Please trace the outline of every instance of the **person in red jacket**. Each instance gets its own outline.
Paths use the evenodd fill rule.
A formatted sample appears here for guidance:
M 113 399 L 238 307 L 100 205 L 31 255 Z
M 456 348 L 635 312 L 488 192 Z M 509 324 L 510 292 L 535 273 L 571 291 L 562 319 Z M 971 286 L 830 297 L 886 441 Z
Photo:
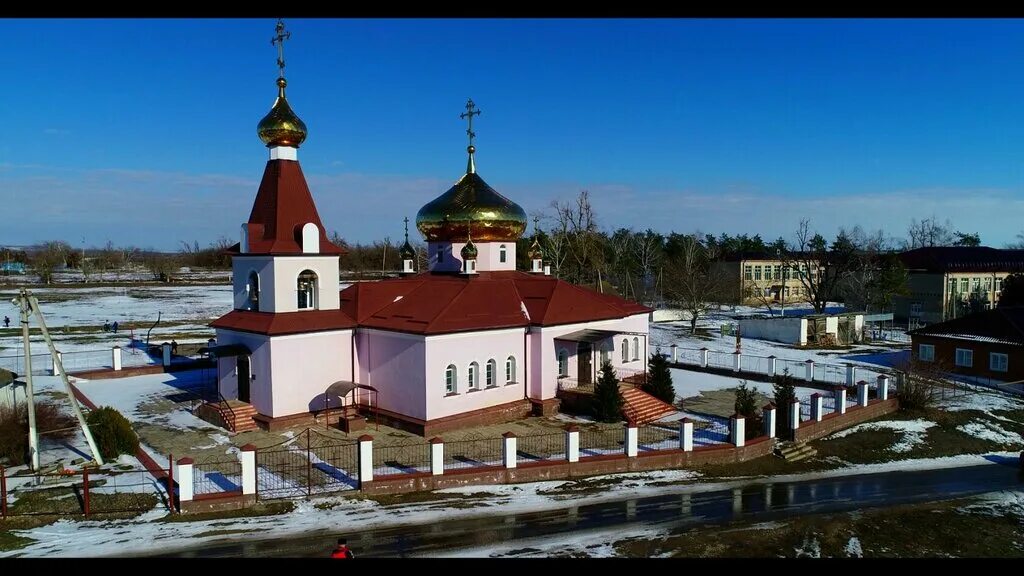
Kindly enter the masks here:
M 336 549 L 331 553 L 331 558 L 354 558 L 353 552 L 348 548 L 347 543 L 345 539 L 338 539 Z

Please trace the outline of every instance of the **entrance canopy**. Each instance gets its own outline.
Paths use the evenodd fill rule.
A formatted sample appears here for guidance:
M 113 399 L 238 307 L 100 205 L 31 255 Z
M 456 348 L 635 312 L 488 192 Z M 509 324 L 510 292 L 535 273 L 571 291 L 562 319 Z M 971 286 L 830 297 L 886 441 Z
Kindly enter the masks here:
M 337 381 L 329 386 L 325 391 L 325 395 L 343 397 L 352 391 L 352 390 L 357 388 L 371 391 L 375 393 L 378 391 L 373 386 L 347 381 Z
M 226 357 L 249 356 L 251 355 L 251 350 L 246 346 L 242 344 L 228 344 L 230 345 L 225 345 L 201 348 L 198 352 L 200 354 L 209 354 L 215 357 Z
M 605 330 L 585 329 L 560 336 L 554 338 L 557 340 L 593 343 L 617 336 L 620 332 Z

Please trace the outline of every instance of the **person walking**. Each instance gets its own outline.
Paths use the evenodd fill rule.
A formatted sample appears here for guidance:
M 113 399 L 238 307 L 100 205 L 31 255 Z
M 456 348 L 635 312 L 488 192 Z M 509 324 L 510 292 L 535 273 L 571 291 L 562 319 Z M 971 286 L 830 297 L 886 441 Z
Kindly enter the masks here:
M 5 316 L 4 319 L 4 327 L 7 328 L 9 327 L 10 322 L 10 318 L 7 316 Z
M 112 330 L 115 334 L 116 333 L 118 332 L 118 322 L 116 321 L 114 321 L 112 325 Z
M 345 539 L 338 539 L 336 548 L 334 550 L 331 555 L 331 558 L 344 558 L 351 559 L 355 557 L 353 553 L 349 547 L 348 549 L 347 543 Z

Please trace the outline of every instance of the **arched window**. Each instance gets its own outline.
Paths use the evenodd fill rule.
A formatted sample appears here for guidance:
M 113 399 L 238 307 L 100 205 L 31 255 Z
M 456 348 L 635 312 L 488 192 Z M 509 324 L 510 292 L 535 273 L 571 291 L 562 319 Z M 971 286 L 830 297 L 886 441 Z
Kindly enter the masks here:
M 496 361 L 493 359 L 489 359 L 486 365 L 485 378 L 485 385 L 489 388 L 495 386 L 496 370 Z
M 506 384 L 516 383 L 516 360 L 514 356 L 509 356 L 506 361 Z
M 639 341 L 638 337 L 633 337 L 633 352 L 632 356 L 633 360 L 639 360 Z
M 448 365 L 445 372 L 446 390 L 446 394 L 454 394 L 457 390 L 457 369 L 455 365 Z
M 469 366 L 467 378 L 468 378 L 468 387 L 470 390 L 474 390 L 478 389 L 478 385 L 479 367 L 478 363 L 474 361 Z
M 317 309 L 317 298 L 318 278 L 315 272 L 309 270 L 305 270 L 298 275 L 297 284 L 297 305 L 298 309 Z
M 629 344 L 628 339 L 623 338 L 622 342 L 621 353 L 622 359 L 622 363 L 627 363 L 629 360 Z
M 248 293 L 248 309 L 254 311 L 259 311 L 259 277 L 256 271 L 251 271 L 248 278 L 246 289 Z
M 563 377 L 568 376 L 568 352 L 564 349 L 560 349 L 557 356 L 558 360 L 558 376 Z
M 609 342 L 605 341 L 600 344 L 599 348 L 600 354 L 600 363 L 602 367 L 606 362 L 610 362 L 611 355 Z
M 500 263 L 505 263 L 507 258 L 507 255 L 506 246 L 503 244 L 499 246 L 499 259 Z

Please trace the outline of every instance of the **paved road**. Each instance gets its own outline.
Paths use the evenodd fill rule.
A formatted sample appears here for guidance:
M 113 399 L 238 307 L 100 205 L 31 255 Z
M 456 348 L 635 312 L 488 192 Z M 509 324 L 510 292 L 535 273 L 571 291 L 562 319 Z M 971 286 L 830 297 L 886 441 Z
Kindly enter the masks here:
M 1005 459 L 1001 464 L 935 470 L 881 473 L 791 482 L 754 482 L 734 489 L 628 499 L 547 511 L 439 521 L 429 525 L 411 525 L 374 529 L 362 532 L 303 535 L 285 539 L 236 541 L 213 543 L 173 554 L 184 557 L 325 557 L 339 537 L 345 537 L 358 557 L 393 557 L 426 556 L 461 549 L 513 544 L 518 540 L 549 536 L 556 542 L 560 535 L 619 527 L 656 526 L 667 529 L 684 529 L 703 524 L 715 524 L 737 519 L 757 521 L 779 520 L 795 516 L 891 505 L 944 500 L 1009 489 L 1024 490 L 1016 459 Z M 339 513 L 339 525 L 344 523 L 344 513 Z

